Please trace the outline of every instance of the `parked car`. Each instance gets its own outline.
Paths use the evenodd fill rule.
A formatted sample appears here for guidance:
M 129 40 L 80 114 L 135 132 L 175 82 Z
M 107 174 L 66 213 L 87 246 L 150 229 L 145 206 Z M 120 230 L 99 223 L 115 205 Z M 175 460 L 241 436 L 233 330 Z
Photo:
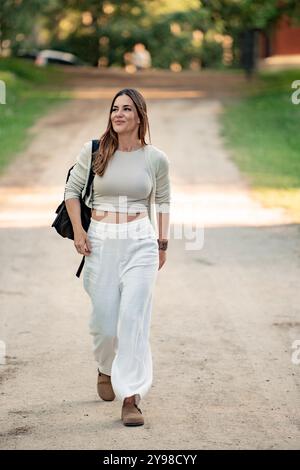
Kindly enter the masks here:
M 48 64 L 57 64 L 74 66 L 83 65 L 87 65 L 83 61 L 74 55 L 70 53 L 60 51 L 50 50 L 41 50 L 37 55 L 35 60 L 35 64 L 39 66 L 44 66 Z

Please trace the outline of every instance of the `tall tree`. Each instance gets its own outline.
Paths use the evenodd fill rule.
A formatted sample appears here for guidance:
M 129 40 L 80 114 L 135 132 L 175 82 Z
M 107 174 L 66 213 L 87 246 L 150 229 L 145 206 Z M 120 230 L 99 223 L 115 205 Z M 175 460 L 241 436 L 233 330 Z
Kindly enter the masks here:
M 0 57 L 3 52 L 3 42 L 8 40 L 10 49 L 14 50 L 18 48 L 24 37 L 30 33 L 33 27 L 36 18 L 40 13 L 44 4 L 43 0 L 0 0 Z

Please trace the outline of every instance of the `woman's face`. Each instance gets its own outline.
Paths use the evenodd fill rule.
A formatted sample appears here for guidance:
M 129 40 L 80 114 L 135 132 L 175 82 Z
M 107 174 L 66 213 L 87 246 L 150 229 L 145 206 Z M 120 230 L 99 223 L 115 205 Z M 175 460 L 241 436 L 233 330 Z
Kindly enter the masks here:
M 116 99 L 112 108 L 111 117 L 112 126 L 115 132 L 119 134 L 125 134 L 130 133 L 138 128 L 140 120 L 138 115 L 134 104 L 131 98 L 127 95 L 119 95 Z

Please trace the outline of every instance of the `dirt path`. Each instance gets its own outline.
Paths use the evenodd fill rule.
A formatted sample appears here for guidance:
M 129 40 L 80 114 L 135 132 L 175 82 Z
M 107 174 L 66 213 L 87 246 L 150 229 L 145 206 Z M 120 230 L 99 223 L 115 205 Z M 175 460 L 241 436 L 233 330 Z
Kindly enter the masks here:
M 79 71 L 72 81 L 78 98 L 49 113 L 32 128 L 32 143 L 1 179 L 0 204 L 1 269 L 0 296 L 1 305 L 0 338 L 7 346 L 6 364 L 0 365 L 0 448 L 5 449 L 176 449 L 300 448 L 300 421 L 299 366 L 292 363 L 292 342 L 300 337 L 298 280 L 300 275 L 299 230 L 281 210 L 264 209 L 251 199 L 246 184 L 224 150 L 218 131 L 218 115 L 222 111 L 218 83 L 224 83 L 218 75 L 198 77 L 194 73 L 176 77 L 172 74 L 160 73 L 128 78 L 116 70 L 100 77 L 95 72 Z M 148 103 L 152 143 L 165 150 L 170 157 L 173 200 L 171 240 L 167 263 L 159 273 L 155 292 L 151 335 L 154 369 L 153 388 L 141 405 L 145 416 L 145 427 L 127 429 L 120 422 L 120 402 L 104 403 L 96 396 L 96 372 L 88 329 L 90 302 L 75 272 L 81 259 L 69 241 L 61 239 L 50 226 L 54 216 L 53 212 L 63 195 L 63 184 L 66 172 L 84 142 L 99 135 L 106 127 L 108 105 L 115 91 L 124 86 L 137 86 L 144 94 Z M 200 231 L 204 223 L 204 245 L 202 249 L 188 250 L 185 239 L 174 238 L 175 229 L 190 227 L 192 222 Z M 223 91 L 223 96 L 231 96 L 242 82 L 236 76 Z

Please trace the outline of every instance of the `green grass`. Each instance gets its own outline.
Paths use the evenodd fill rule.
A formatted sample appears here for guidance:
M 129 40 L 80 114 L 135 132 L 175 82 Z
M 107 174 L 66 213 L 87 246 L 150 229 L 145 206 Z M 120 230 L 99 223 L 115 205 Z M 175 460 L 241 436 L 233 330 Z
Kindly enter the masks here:
M 30 137 L 27 131 L 35 122 L 38 118 L 44 114 L 53 106 L 63 102 L 71 97 L 59 87 L 64 83 L 64 73 L 54 66 L 50 66 L 43 68 L 36 67 L 34 64 L 23 59 L 5 58 L 0 58 L 0 79 L 5 83 L 6 91 L 6 104 L 0 104 L 0 173 L 4 170 L 5 166 L 10 162 L 17 152 L 24 150 L 30 142 Z
M 241 98 L 239 102 L 225 105 L 225 111 L 222 117 L 223 133 L 227 145 L 230 149 L 233 159 L 242 171 L 248 178 L 253 189 L 253 193 L 261 202 L 270 207 L 275 206 L 287 208 L 296 220 L 300 222 L 300 106 L 292 103 L 291 96 L 295 89 L 290 88 L 293 80 L 300 80 L 300 69 L 282 72 L 264 73 L 259 74 L 259 82 L 257 87 L 250 86 L 251 92 L 245 97 Z

